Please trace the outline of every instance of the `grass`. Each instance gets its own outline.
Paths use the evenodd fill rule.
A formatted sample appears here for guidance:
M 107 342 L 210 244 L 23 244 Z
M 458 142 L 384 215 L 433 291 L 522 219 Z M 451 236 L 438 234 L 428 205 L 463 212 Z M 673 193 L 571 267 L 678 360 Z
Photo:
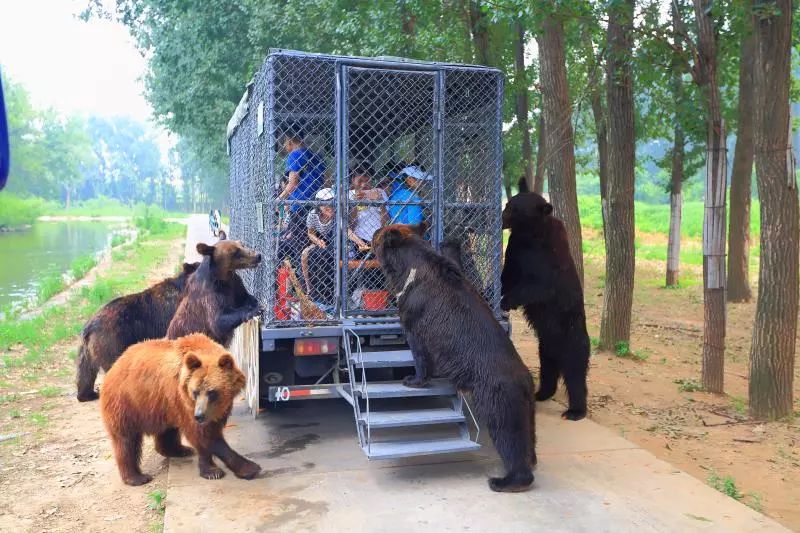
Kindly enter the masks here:
M 69 209 L 61 208 L 54 204 L 50 204 L 49 208 L 45 214 L 59 216 L 86 216 L 90 217 L 111 216 L 119 216 L 132 217 L 137 216 L 138 212 L 149 207 L 156 209 L 171 217 L 182 217 L 186 215 L 182 213 L 172 212 L 167 213 L 156 206 L 148 206 L 144 203 L 140 203 L 133 205 L 126 204 L 116 199 L 101 196 L 72 204 Z
M 732 406 L 736 412 L 742 415 L 747 415 L 747 400 L 742 397 L 732 396 L 731 398 Z
M 679 391 L 684 392 L 696 392 L 704 390 L 702 386 L 698 381 L 694 379 L 677 379 L 673 382 L 678 385 Z
M 13 409 L 9 410 L 9 418 L 13 419 L 17 419 L 21 418 L 22 415 L 20 410 L 15 408 L 16 409 Z
M 97 258 L 93 255 L 85 255 L 77 258 L 71 263 L 70 269 L 70 273 L 73 279 L 76 280 L 83 279 L 89 271 L 97 265 Z
M 111 243 L 111 247 L 114 248 L 118 247 L 127 242 L 127 238 L 123 235 L 119 234 L 114 234 L 112 237 Z
M 67 286 L 63 276 L 60 274 L 54 274 L 45 277 L 40 282 L 37 291 L 36 302 L 40 304 L 45 302 L 60 292 Z
M 736 500 L 740 500 L 745 496 L 737 489 L 734 478 L 730 476 L 721 477 L 717 472 L 712 470 L 708 478 L 708 482 L 711 487 Z
M 60 396 L 63 392 L 61 388 L 53 386 L 46 386 L 38 390 L 40 395 L 41 396 L 47 398 L 51 398 L 53 397 Z
M 48 421 L 47 416 L 42 413 L 32 413 L 29 417 L 29 421 L 33 423 L 40 428 L 42 428 L 47 425 Z

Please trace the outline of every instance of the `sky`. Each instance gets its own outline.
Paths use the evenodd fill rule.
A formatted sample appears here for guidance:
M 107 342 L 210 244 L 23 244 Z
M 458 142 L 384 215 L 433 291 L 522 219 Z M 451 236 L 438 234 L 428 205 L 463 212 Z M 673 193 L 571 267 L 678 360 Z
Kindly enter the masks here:
M 146 61 L 139 53 L 125 27 L 117 22 L 93 19 L 86 23 L 75 16 L 87 5 L 87 0 L 0 0 L 0 66 L 4 75 L 23 85 L 29 92 L 36 107 L 53 107 L 65 114 L 99 115 L 104 117 L 125 116 L 148 122 L 153 112 L 143 95 Z

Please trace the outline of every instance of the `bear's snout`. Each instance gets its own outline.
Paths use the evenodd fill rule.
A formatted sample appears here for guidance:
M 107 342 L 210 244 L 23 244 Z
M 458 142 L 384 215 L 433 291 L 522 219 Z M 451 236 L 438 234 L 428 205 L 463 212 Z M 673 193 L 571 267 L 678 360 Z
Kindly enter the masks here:
M 205 421 L 206 417 L 204 413 L 200 413 L 196 412 L 194 416 L 195 420 L 199 423 L 203 423 Z
M 262 259 L 262 255 L 259 253 L 258 252 L 255 256 L 254 260 L 255 264 L 260 264 L 260 263 Z

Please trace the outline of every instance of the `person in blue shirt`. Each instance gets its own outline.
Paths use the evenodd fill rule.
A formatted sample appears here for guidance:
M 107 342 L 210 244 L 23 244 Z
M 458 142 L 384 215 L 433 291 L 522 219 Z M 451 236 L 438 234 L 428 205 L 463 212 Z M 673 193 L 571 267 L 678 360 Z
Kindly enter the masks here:
M 421 188 L 432 183 L 433 177 L 417 165 L 407 165 L 399 170 L 390 190 L 388 211 L 390 223 L 405 224 L 420 224 L 424 219 L 423 206 L 419 203 L 424 199 L 418 194 Z M 410 205 L 394 205 L 390 202 L 410 203 Z
M 277 198 L 280 201 L 285 200 L 289 201 L 288 209 L 284 210 L 284 216 L 288 216 L 288 222 L 286 228 L 281 237 L 279 252 L 279 259 L 288 258 L 296 269 L 301 252 L 308 244 L 306 229 L 306 217 L 315 206 L 295 202 L 314 199 L 317 192 L 323 187 L 325 176 L 325 163 L 323 158 L 306 147 L 301 133 L 295 130 L 285 133 L 283 137 L 283 147 L 287 155 L 286 166 L 286 182 Z

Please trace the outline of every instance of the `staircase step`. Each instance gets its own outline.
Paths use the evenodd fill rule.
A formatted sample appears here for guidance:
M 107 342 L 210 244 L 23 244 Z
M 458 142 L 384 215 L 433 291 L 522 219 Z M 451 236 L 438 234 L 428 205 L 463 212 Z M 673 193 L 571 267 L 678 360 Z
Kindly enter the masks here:
M 435 396 L 447 396 L 456 394 L 456 388 L 446 379 L 435 379 L 430 382 L 429 386 L 422 388 L 412 388 L 404 386 L 401 381 L 367 383 L 366 388 L 366 394 L 362 391 L 361 386 L 357 386 L 355 390 L 356 394 L 361 397 L 378 398 L 414 397 Z
M 423 455 L 472 451 L 479 449 L 480 445 L 470 440 L 459 438 L 450 438 L 446 439 L 426 440 L 374 442 L 369 446 L 363 446 L 364 453 L 371 459 L 391 459 Z
M 400 350 L 398 351 L 381 351 L 373 352 L 365 351 L 360 354 L 356 353 L 352 354 L 351 359 L 352 363 L 358 368 L 363 364 L 363 368 L 373 368 L 402 367 L 413 366 L 413 357 L 410 350 Z
M 437 424 L 457 423 L 466 421 L 464 415 L 452 409 L 444 408 L 446 409 L 428 409 L 393 411 L 373 411 L 369 413 L 369 425 L 373 428 L 383 428 L 407 426 L 415 426 Z M 363 424 L 367 424 L 367 413 L 362 412 L 360 416 L 360 420 Z

